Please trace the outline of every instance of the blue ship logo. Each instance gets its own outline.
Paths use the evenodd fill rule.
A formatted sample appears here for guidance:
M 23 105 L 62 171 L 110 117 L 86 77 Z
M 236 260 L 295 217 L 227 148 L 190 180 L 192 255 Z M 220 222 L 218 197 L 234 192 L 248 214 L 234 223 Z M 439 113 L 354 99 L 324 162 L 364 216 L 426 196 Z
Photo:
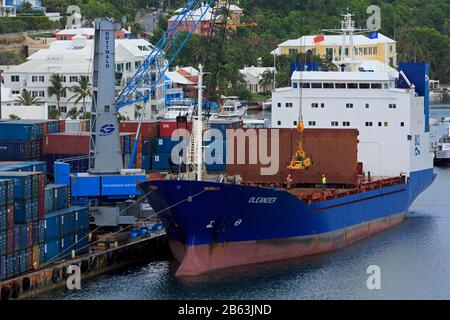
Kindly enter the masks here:
M 104 124 L 100 129 L 101 136 L 106 136 L 112 134 L 115 130 L 115 126 L 112 124 Z

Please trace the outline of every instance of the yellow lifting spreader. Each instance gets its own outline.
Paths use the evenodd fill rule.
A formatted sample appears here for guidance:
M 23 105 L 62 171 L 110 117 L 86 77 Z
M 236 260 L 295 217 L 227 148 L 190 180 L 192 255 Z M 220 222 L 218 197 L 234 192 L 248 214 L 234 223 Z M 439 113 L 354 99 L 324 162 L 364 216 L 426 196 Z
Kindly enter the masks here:
M 303 140 L 304 124 L 303 120 L 300 120 L 297 125 L 297 132 L 298 130 L 300 136 L 296 150 L 293 156 L 290 164 L 287 168 L 291 170 L 304 170 L 313 165 L 311 159 L 306 157 L 306 154 L 303 149 Z

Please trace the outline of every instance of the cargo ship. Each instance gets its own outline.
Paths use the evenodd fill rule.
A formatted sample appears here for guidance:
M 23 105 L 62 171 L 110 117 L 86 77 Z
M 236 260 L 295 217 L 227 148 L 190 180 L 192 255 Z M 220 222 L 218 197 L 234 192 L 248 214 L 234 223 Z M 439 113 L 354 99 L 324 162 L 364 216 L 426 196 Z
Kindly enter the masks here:
M 379 62 L 355 60 L 353 43 L 350 39 L 348 47 L 334 50 L 333 59 L 338 71 L 319 71 L 304 63 L 297 63 L 289 87 L 275 89 L 272 94 L 272 128 L 255 132 L 256 140 L 251 140 L 243 128 L 245 146 L 236 149 L 237 129 L 226 129 L 226 171 L 217 177 L 201 173 L 202 160 L 197 161 L 197 174 L 193 177 L 186 173 L 160 180 L 141 182 L 140 186 L 151 205 L 164 223 L 172 252 L 180 264 L 176 276 L 193 276 L 224 268 L 311 255 L 338 249 L 393 226 L 403 221 L 411 204 L 435 179 L 433 168 L 433 153 L 430 149 L 428 64 L 402 63 L 397 70 Z M 261 156 L 261 148 L 272 156 L 278 155 L 279 167 L 271 174 L 266 159 L 251 160 L 250 150 Z M 345 14 L 341 29 L 337 30 L 348 39 L 361 30 L 355 28 L 351 14 Z M 297 170 L 293 163 L 299 141 L 303 141 L 300 161 L 296 164 L 308 170 Z M 198 126 L 202 124 L 200 114 L 193 128 L 191 141 L 199 137 Z M 244 163 L 235 163 L 240 154 L 245 159 Z

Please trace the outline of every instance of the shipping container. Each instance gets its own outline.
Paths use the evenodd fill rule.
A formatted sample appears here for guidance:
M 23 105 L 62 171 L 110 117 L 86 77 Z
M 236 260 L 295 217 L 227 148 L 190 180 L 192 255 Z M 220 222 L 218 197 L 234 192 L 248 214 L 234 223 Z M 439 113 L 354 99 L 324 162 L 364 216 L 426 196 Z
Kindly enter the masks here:
M 7 228 L 7 210 L 6 205 L 0 205 L 0 232 L 5 231 Z
M 157 138 L 144 138 L 146 139 L 142 139 L 142 154 L 147 156 L 152 154 L 156 153 L 156 144 Z
M 150 155 L 143 155 L 142 158 L 142 169 L 147 170 L 152 170 L 152 156 Z
M 253 149 L 257 156 L 260 152 L 257 148 L 264 144 L 260 138 L 252 143 L 253 148 L 249 148 L 251 141 L 247 139 L 242 149 L 235 138 L 234 149 L 231 149 L 230 141 L 227 141 L 227 161 L 229 156 L 234 159 L 234 163 L 227 163 L 227 174 L 232 175 L 241 175 L 243 182 L 264 183 L 284 183 L 288 174 L 292 175 L 293 183 L 312 184 L 320 184 L 322 175 L 326 176 L 329 184 L 354 185 L 357 181 L 357 156 L 358 130 L 354 129 L 306 129 L 303 134 L 304 139 L 303 148 L 307 156 L 313 161 L 313 165 L 306 170 L 291 170 L 287 169 L 291 161 L 299 140 L 299 134 L 296 129 L 257 129 L 256 137 L 264 137 L 264 130 L 267 134 L 267 140 L 264 145 L 265 150 L 261 150 L 262 154 L 267 150 L 277 153 L 272 156 L 272 163 L 275 174 L 268 175 L 262 173 L 261 169 L 271 165 L 264 165 L 258 160 L 256 164 L 249 164 L 249 151 Z M 244 155 L 245 164 L 237 164 L 238 155 Z M 272 150 L 272 137 L 275 143 Z
M 64 258 L 70 256 L 72 250 L 76 250 L 75 245 L 75 238 L 74 234 L 66 234 L 61 237 L 60 246 L 60 258 Z
M 7 232 L 6 230 L 2 230 L 1 232 L 0 230 L 0 256 L 2 255 L 6 255 L 7 253 Z
M 0 172 L 0 179 L 14 179 L 14 199 L 21 199 L 25 198 L 26 199 L 31 198 L 32 194 L 32 177 L 34 173 L 28 172 Z
M 17 224 L 22 224 L 27 222 L 32 221 L 33 209 L 33 200 L 31 199 L 16 199 L 14 205 L 14 223 Z
M 8 179 L 0 177 L 0 184 L 3 191 L 2 192 L 2 198 L 0 201 L 0 205 L 12 204 L 14 201 L 14 180 L 12 179 Z M 1 168 L 0 171 L 2 171 Z
M 89 154 L 90 142 L 90 134 L 88 133 L 75 134 L 71 133 L 59 133 L 55 134 L 48 134 L 44 136 L 43 147 L 43 155 L 51 154 L 72 155 L 80 155 Z
M 148 120 L 143 120 L 141 126 L 140 132 L 140 136 L 143 138 L 154 138 L 159 136 L 159 123 L 158 121 Z M 119 127 L 120 132 L 129 133 L 136 133 L 138 128 L 139 122 L 140 121 L 124 121 L 120 122 Z
M 74 211 L 75 215 L 74 220 L 75 218 L 75 229 L 74 231 L 78 233 L 83 232 L 87 232 L 89 229 L 89 208 L 87 207 L 77 206 L 73 206 L 70 208 Z
M 75 244 L 76 254 L 79 255 L 88 253 L 89 251 L 88 235 L 86 231 L 82 232 L 79 232 L 75 234 Z
M 19 273 L 23 273 L 27 271 L 27 260 L 26 249 L 22 249 L 24 250 L 20 250 L 19 255 Z
M 32 268 L 35 270 L 39 268 L 41 260 L 40 247 L 40 245 L 34 245 L 32 248 Z M 44 244 L 41 245 L 44 246 Z M 42 251 L 44 251 L 43 249 Z
M 6 255 L 0 255 L 0 281 L 7 279 L 7 260 Z
M 75 213 L 71 208 L 67 208 L 57 211 L 56 211 L 61 217 L 61 234 L 64 235 L 73 234 L 75 230 Z
M 13 253 L 7 255 L 7 278 L 12 278 L 16 275 L 15 270 L 15 256 Z
M 50 184 L 45 187 L 46 201 L 49 206 L 46 210 L 47 212 L 52 211 L 58 210 L 66 208 L 70 205 L 70 188 L 68 185 L 56 184 Z M 49 198 L 51 197 L 51 199 L 46 199 Z
M 7 254 L 9 255 L 13 253 L 14 251 L 14 228 L 7 230 L 6 235 L 7 233 Z
M 16 160 L 21 161 L 31 160 L 34 158 L 38 157 L 36 150 L 32 151 L 33 142 L 29 141 L 8 141 L 0 140 L 0 160 Z
M 184 138 L 180 137 L 174 141 L 170 138 L 157 138 L 155 144 L 156 154 L 165 153 L 171 153 L 173 149 L 176 146 L 185 147 L 190 144 L 189 143 L 189 139 Z
M 44 236 L 45 230 L 45 221 L 37 221 L 32 223 L 32 242 L 31 240 L 32 245 L 37 245 L 45 240 Z
M 9 230 L 13 229 L 14 223 L 14 203 L 13 203 L 6 205 L 6 224 L 7 230 Z
M 61 234 L 61 217 L 60 213 L 56 212 L 52 212 L 45 215 L 44 224 L 44 240 L 47 241 L 53 239 L 59 239 Z
M 45 175 L 47 172 L 47 166 L 46 162 L 40 161 L 0 161 L 0 171 L 14 171 L 35 172 L 43 172 Z
M 26 270 L 29 271 L 33 269 L 33 247 L 31 246 L 26 249 Z
M 160 153 L 162 154 L 157 154 L 152 156 L 152 170 L 159 171 L 166 171 L 171 169 L 171 154 L 169 153 Z
M 18 120 L 16 121 L 12 121 L 0 122 L 0 140 L 23 141 L 31 141 L 36 140 L 42 138 L 42 132 L 39 128 L 39 124 L 31 123 L 31 121 Z
M 57 239 L 53 239 L 47 240 L 46 241 L 44 245 L 44 259 L 41 263 L 48 263 L 51 261 L 60 259 L 59 252 L 60 254 L 60 240 L 58 237 Z
M 27 225 L 21 225 L 15 224 L 14 229 L 14 250 L 15 252 L 26 249 L 28 245 Z
M 160 122 L 159 135 L 160 137 L 164 137 L 168 138 L 172 137 L 173 134 L 175 130 L 180 129 L 185 129 L 189 132 L 191 132 L 192 128 L 192 122 L 186 122 L 166 121 L 162 121 Z M 184 130 L 179 132 L 178 133 L 177 135 L 184 135 L 185 131 Z

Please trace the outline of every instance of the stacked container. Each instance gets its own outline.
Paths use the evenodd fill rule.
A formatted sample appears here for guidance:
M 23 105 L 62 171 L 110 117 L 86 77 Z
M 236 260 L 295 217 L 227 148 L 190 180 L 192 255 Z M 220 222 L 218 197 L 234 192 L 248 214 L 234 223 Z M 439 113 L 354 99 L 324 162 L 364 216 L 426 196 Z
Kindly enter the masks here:
M 6 261 L 6 271 L 1 271 L 8 279 L 17 275 L 38 267 L 40 262 L 39 260 L 33 261 L 33 250 L 36 245 L 37 249 L 44 241 L 43 224 L 45 199 L 44 196 L 45 180 L 44 173 L 40 172 L 0 172 L 0 199 L 0 220 L 0 225 L 1 233 L 0 240 L 1 260 Z
M 59 210 L 50 212 L 46 214 L 44 225 L 44 237 L 45 241 L 44 250 L 44 262 L 47 263 L 65 258 L 71 255 L 72 250 L 75 250 L 77 255 L 87 253 L 88 251 L 89 212 L 88 207 L 72 206 Z

